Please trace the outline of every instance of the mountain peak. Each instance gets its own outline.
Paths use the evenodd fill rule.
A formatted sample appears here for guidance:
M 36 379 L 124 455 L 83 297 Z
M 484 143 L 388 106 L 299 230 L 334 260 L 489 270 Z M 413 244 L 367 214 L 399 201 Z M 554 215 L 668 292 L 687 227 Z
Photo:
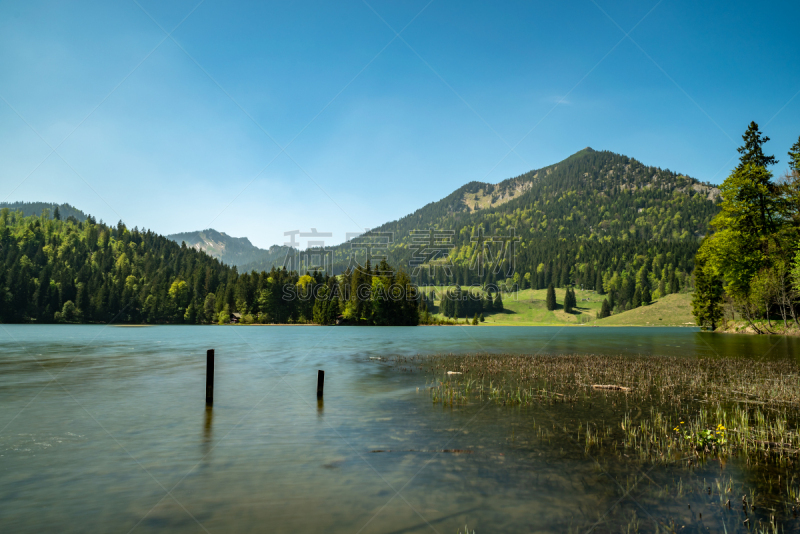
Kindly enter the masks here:
M 280 261 L 286 254 L 285 247 L 278 247 L 274 246 L 267 250 L 254 246 L 247 237 L 233 237 L 224 232 L 218 231 L 212 228 L 208 228 L 201 231 L 185 232 L 168 235 L 167 238 L 178 243 L 185 242 L 187 246 L 201 250 L 227 264 L 244 269 L 269 269 L 276 261 Z

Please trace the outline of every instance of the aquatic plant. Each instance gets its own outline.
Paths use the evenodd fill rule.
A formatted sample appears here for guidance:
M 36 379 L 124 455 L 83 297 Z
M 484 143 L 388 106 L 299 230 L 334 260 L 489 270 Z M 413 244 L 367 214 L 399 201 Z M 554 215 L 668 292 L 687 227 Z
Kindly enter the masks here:
M 536 441 L 520 436 L 515 439 L 530 446 L 538 443 L 563 456 L 563 445 L 572 442 L 595 461 L 597 474 L 607 471 L 609 463 L 650 472 L 645 466 L 663 465 L 662 474 L 684 469 L 688 473 L 673 484 L 652 487 L 656 499 L 697 502 L 701 495 L 707 505 L 727 510 L 720 520 L 728 531 L 772 532 L 800 526 L 800 484 L 795 477 L 800 454 L 800 367 L 793 361 L 759 361 L 740 358 L 691 358 L 643 356 L 449 354 L 395 358 L 397 369 L 421 371 L 435 378 L 428 388 L 433 403 L 470 410 L 489 404 L 508 407 L 516 419 L 530 413 L 530 432 Z M 724 465 L 730 461 L 740 462 L 758 476 L 758 493 L 751 483 L 737 484 L 729 477 L 687 482 L 710 465 Z M 617 517 L 607 525 L 608 530 L 627 531 L 634 527 L 646 531 L 673 532 L 680 530 L 681 523 Z M 619 481 L 626 492 L 644 478 L 636 469 Z M 744 496 L 741 508 L 735 502 Z

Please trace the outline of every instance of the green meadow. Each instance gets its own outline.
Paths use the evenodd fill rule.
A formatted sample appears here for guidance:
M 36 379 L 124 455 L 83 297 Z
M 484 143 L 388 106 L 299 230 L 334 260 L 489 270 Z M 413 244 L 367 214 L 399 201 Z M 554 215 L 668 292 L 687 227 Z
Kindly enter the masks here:
M 485 321 L 480 325 L 500 326 L 567 325 L 626 326 L 692 326 L 696 325 L 691 312 L 691 294 L 683 293 L 668 295 L 649 304 L 598 320 L 597 315 L 607 295 L 599 295 L 594 291 L 575 289 L 577 306 L 572 313 L 566 313 L 562 307 L 566 290 L 561 288 L 555 288 L 557 308 L 551 311 L 546 308 L 546 289 L 528 289 L 513 293 L 502 293 L 503 311 L 484 312 Z M 438 313 L 439 296 L 448 288 L 444 286 L 426 286 L 419 289 L 427 293 L 432 290 L 436 291 L 436 302 Z M 485 297 L 485 292 L 471 287 L 472 292 Z M 435 317 L 444 319 L 443 314 L 435 313 Z M 468 291 L 469 287 L 463 286 L 462 291 Z M 466 318 L 462 317 L 458 321 L 463 323 Z

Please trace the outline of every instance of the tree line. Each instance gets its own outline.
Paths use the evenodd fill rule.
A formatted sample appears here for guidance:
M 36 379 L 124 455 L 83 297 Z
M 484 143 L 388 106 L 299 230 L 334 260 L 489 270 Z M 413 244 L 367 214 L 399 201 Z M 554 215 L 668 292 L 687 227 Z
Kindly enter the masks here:
M 112 227 L 89 216 L 82 222 L 72 215 L 63 220 L 57 209 L 34 217 L 4 207 L 0 212 L 0 319 L 3 323 L 52 322 L 183 324 L 227 323 L 232 319 L 246 323 L 297 323 L 391 325 L 416 325 L 425 314 L 425 306 L 409 276 L 402 271 L 395 272 L 385 261 L 373 269 L 369 264 L 336 276 L 315 272 L 302 274 L 273 267 L 270 271 L 242 273 L 195 249 L 174 242 L 149 230 L 129 229 L 121 222 Z
M 484 296 L 482 292 L 469 289 L 465 290 L 459 286 L 445 290 L 442 294 L 438 310 L 447 318 L 457 319 L 462 317 L 466 319 L 473 319 L 476 323 L 485 319 L 485 314 L 502 312 L 504 310 L 501 292 L 497 291 L 493 297 L 491 287 Z

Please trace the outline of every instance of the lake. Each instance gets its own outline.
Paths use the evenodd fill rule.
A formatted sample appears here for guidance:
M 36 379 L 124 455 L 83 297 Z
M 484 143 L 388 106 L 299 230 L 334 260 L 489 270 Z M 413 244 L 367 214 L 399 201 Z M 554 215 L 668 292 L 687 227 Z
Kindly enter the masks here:
M 531 421 L 567 421 L 566 405 L 546 413 L 489 405 L 446 408 L 431 403 L 426 387 L 432 376 L 412 370 L 398 370 L 383 357 L 435 353 L 582 353 L 767 358 L 797 358 L 798 339 L 701 333 L 693 328 L 503 327 L 316 327 L 300 326 L 238 327 L 186 326 L 125 327 L 86 325 L 0 325 L 0 530 L 7 532 L 395 532 L 455 532 L 466 524 L 477 533 L 613 529 L 609 522 L 633 511 L 657 514 L 657 503 L 636 501 L 639 489 L 624 488 L 628 472 L 613 465 L 602 467 L 571 441 L 541 443 L 531 437 Z M 214 407 L 205 409 L 205 351 L 216 349 Z M 317 369 L 325 369 L 325 402 L 316 402 Z M 722 526 L 688 518 L 686 525 L 722 532 Z M 748 477 L 744 467 L 729 466 L 727 476 Z M 660 473 L 661 482 L 683 476 L 669 470 Z M 723 467 L 707 467 L 710 478 Z

